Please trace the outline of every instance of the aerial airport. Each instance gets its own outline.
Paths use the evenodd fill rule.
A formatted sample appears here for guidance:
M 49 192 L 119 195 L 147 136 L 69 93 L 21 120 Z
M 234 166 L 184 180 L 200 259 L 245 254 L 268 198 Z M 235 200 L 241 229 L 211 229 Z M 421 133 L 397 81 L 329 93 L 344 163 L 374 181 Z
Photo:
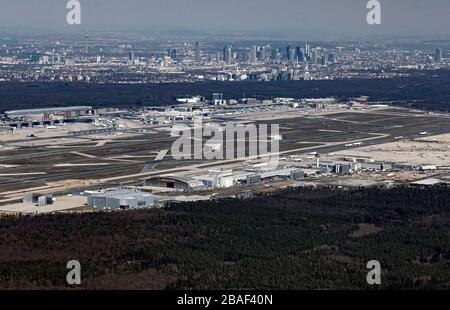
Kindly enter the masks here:
M 5 111 L 0 120 L 0 214 L 35 214 L 69 212 L 119 212 L 124 210 L 142 208 L 158 208 L 176 203 L 202 200 L 207 201 L 228 198 L 247 199 L 256 194 L 275 192 L 281 189 L 318 185 L 330 185 L 348 187 L 392 186 L 399 184 L 427 186 L 450 182 L 450 115 L 443 112 L 431 112 L 395 106 L 392 102 L 373 102 L 366 95 L 346 101 L 330 98 L 303 99 L 283 98 L 264 100 L 249 98 L 223 99 L 223 94 L 215 93 L 207 97 L 178 97 L 172 106 L 131 108 L 94 108 L 90 106 L 78 106 Z M 276 140 L 277 150 L 269 153 L 276 156 L 276 164 L 261 153 L 249 157 L 249 152 L 232 158 L 220 156 L 211 159 L 190 157 L 177 158 L 172 154 L 173 145 L 179 136 L 173 131 L 175 127 L 204 130 L 211 124 L 224 125 L 231 124 L 244 126 L 277 124 L 279 132 L 268 139 L 267 144 Z M 224 153 L 226 144 L 218 142 L 209 147 Z M 208 145 L 208 137 L 201 137 L 202 146 Z M 250 138 L 246 138 L 244 144 L 247 149 L 251 146 Z M 202 123 L 195 125 L 200 118 Z

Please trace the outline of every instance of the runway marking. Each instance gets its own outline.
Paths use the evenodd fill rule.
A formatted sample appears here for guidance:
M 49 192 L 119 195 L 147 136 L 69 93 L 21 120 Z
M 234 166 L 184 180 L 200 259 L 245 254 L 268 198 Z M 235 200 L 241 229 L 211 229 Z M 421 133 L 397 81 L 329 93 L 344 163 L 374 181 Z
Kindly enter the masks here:
M 319 129 L 318 131 L 321 132 L 325 132 L 338 133 L 342 133 L 342 131 L 336 130 Z
M 117 158 L 113 158 L 109 157 L 111 158 L 104 158 L 107 160 L 120 162 L 124 162 L 139 163 L 143 161 L 139 161 L 130 159 Z
M 88 158 L 97 158 L 97 156 L 92 155 L 84 153 L 83 153 L 76 151 L 71 151 L 73 152 L 69 152 L 72 154 Z
M 156 161 L 160 161 L 164 159 L 164 158 L 167 154 L 169 150 L 161 150 L 157 155 L 155 159 L 154 160 Z
M 111 157 L 106 158 L 110 160 L 117 159 L 129 159 L 136 158 L 134 159 L 145 158 L 153 158 L 156 156 L 152 155 L 123 155 L 119 156 Z M 150 152 L 156 154 L 159 152 Z
M 92 166 L 103 166 L 110 165 L 110 163 L 90 163 L 78 164 L 65 163 L 61 164 L 55 164 L 54 167 L 75 167 Z
M 0 177 L 4 177 L 17 176 L 21 176 L 38 175 L 45 175 L 48 173 L 44 172 L 30 172 L 28 173 L 12 173 L 0 174 Z
M 110 140 L 103 140 L 101 141 L 100 141 L 95 145 L 96 147 L 103 146 L 107 143 L 112 141 Z
M 61 149 L 68 148 L 66 149 L 75 148 L 80 148 L 80 146 L 78 145 L 48 145 L 50 146 L 46 146 L 46 148 L 51 149 Z

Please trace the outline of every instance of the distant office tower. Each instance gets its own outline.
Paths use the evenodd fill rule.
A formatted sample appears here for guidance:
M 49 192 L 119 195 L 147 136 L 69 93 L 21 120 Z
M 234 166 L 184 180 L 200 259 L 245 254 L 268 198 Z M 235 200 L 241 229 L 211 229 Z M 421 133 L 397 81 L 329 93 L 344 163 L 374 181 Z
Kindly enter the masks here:
M 30 57 L 30 61 L 33 62 L 37 62 L 39 61 L 41 56 L 40 56 L 39 52 L 33 52 L 31 56 Z
M 232 58 L 232 51 L 231 47 L 227 45 L 227 46 L 224 47 L 223 52 L 223 59 L 226 64 L 231 64 Z
M 442 48 L 441 50 L 441 48 L 437 48 L 436 50 L 436 54 L 435 59 L 437 62 L 441 62 L 443 58 Z
M 252 46 L 249 54 L 249 63 L 254 64 L 257 62 L 257 48 L 256 46 Z
M 327 59 L 325 55 L 324 54 L 321 58 L 321 62 L 322 66 L 327 66 L 328 62 L 327 64 Z
M 333 63 L 337 62 L 336 61 L 336 54 L 332 53 L 331 52 L 328 56 L 328 62 Z
M 132 50 L 129 54 L 129 60 L 132 62 L 134 62 L 135 58 L 134 52 Z
M 285 53 L 285 58 L 289 61 L 293 60 L 289 57 L 291 57 L 291 47 L 289 44 L 286 48 Z
M 271 56 L 272 60 L 274 60 L 278 59 L 279 53 L 279 49 L 277 48 L 273 48 L 272 51 Z
M 310 62 L 314 64 L 315 63 L 317 63 L 318 55 L 318 51 L 315 49 L 314 48 L 311 52 L 311 55 Z
M 270 47 L 268 46 L 263 46 L 260 48 L 260 52 L 259 59 L 264 60 L 262 61 L 266 60 L 267 56 L 267 52 L 269 51 Z
M 201 43 L 197 41 L 195 44 L 195 60 L 196 62 L 200 62 L 201 58 L 200 44 Z
M 304 59 L 302 48 L 299 46 L 298 45 L 295 49 L 295 59 L 300 62 L 303 62 L 303 57 Z
M 310 50 L 310 46 L 306 41 L 305 46 L 305 57 L 307 60 L 311 57 L 310 52 L 311 52 Z
M 172 60 L 176 60 L 177 58 L 177 49 L 175 48 L 170 50 L 169 51 L 169 56 Z
M 290 61 L 294 61 L 296 60 L 295 53 L 295 49 L 293 48 L 291 48 L 289 52 L 290 53 L 289 57 Z

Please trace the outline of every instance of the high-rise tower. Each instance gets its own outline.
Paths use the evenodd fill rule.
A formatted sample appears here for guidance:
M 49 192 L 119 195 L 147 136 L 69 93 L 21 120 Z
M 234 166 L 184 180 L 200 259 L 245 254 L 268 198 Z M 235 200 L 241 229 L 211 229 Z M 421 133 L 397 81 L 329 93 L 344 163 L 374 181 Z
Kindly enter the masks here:
M 200 42 L 197 41 L 195 44 L 195 60 L 197 63 L 201 61 L 201 55 L 200 46 Z

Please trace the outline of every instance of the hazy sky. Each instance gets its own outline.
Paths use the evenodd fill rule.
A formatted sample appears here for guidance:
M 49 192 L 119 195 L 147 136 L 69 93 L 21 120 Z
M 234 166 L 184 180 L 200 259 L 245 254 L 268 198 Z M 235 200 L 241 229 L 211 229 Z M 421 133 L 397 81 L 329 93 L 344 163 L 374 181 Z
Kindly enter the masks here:
M 369 26 L 366 22 L 366 5 L 368 0 L 79 0 L 82 5 L 82 27 L 91 30 L 105 30 L 120 31 L 139 30 L 143 32 L 154 32 L 168 30 L 193 30 L 212 33 L 229 34 L 252 34 L 297 37 L 331 35 L 346 35 L 344 36 L 379 34 L 450 34 L 450 0 L 379 0 L 382 5 L 382 26 Z M 66 0 L 0 0 L 0 29 L 52 29 L 56 31 L 63 31 L 76 29 L 66 24 Z

